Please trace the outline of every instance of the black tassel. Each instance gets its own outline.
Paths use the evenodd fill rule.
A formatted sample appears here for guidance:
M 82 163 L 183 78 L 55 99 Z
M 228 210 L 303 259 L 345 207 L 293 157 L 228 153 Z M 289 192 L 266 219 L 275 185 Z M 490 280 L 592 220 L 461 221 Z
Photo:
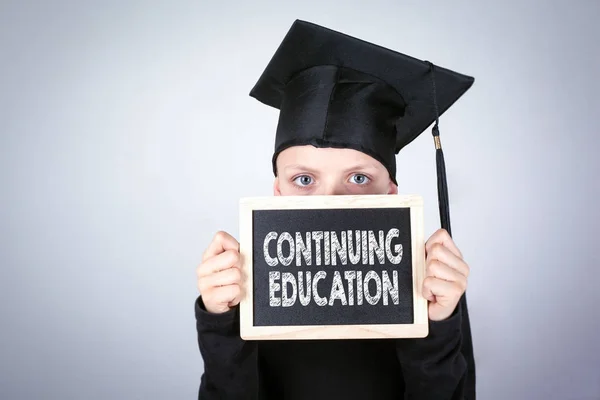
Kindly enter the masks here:
M 436 151 L 436 159 L 439 209 L 441 228 L 444 229 L 452 236 L 450 221 L 450 216 L 448 190 L 444 155 L 441 144 L 439 129 L 439 113 L 438 109 L 434 71 L 434 65 L 429 62 L 432 81 L 433 101 L 436 120 L 432 130 Z M 465 388 L 465 400 L 476 400 L 476 376 L 474 354 L 466 293 L 460 298 L 459 307 L 461 311 L 461 351 L 467 363 L 467 374 Z
M 441 228 L 447 230 L 451 237 L 452 236 L 450 220 L 449 200 L 444 155 L 441 145 L 437 124 L 433 129 L 434 131 L 434 139 L 436 148 L 437 184 L 439 209 Z
M 449 200 L 444 156 L 439 135 L 439 114 L 437 100 L 436 85 L 434 73 L 434 65 L 429 62 L 432 81 L 433 100 L 435 115 L 435 124 L 432 130 L 436 151 L 437 180 L 439 209 L 441 228 L 444 229 L 452 236 L 450 221 Z

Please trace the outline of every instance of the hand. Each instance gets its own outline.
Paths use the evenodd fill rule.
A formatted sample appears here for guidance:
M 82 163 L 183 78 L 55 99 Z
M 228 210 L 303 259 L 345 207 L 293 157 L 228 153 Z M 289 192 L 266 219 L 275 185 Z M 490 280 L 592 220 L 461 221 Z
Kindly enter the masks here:
M 220 314 L 228 311 L 239 303 L 242 297 L 241 283 L 242 279 L 238 241 L 226 232 L 217 232 L 213 240 L 208 247 L 203 256 L 202 262 L 197 269 L 198 288 L 202 297 L 206 310 L 210 313 Z
M 425 245 L 427 270 L 423 285 L 423 296 L 430 302 L 428 308 L 430 321 L 442 321 L 452 315 L 467 287 L 467 280 L 470 269 L 463 259 L 461 253 L 446 230 L 440 229 L 433 234 Z

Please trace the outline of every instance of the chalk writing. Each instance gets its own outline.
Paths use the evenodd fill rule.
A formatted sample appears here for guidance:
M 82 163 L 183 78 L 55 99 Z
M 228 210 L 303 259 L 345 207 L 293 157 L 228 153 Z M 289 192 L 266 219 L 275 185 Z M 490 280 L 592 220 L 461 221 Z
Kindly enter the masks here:
M 396 244 L 392 246 L 392 239 L 399 237 L 399 230 L 393 227 L 384 236 L 384 231 L 380 230 L 376 233 L 370 230 L 356 230 L 354 236 L 352 230 L 339 232 L 331 231 L 314 231 L 305 233 L 305 240 L 300 232 L 295 232 L 294 237 L 288 232 L 280 233 L 270 232 L 266 235 L 263 244 L 263 251 L 266 264 L 272 267 L 279 265 L 289 266 L 295 258 L 297 267 L 301 266 L 304 260 L 304 265 L 312 266 L 313 258 L 312 248 L 314 243 L 315 265 L 337 265 L 338 259 L 341 265 L 348 265 L 348 259 L 353 266 L 359 263 L 362 255 L 362 263 L 366 265 L 384 264 L 386 259 L 392 264 L 398 265 L 402 261 L 403 244 Z M 269 251 L 270 242 L 276 240 L 276 255 L 272 256 Z M 284 242 L 289 250 L 284 255 Z
M 265 261 L 270 267 L 290 267 L 295 260 L 295 267 L 316 265 L 320 266 L 353 265 L 370 266 L 391 264 L 396 266 L 402 261 L 403 251 L 403 244 L 394 244 L 393 240 L 399 236 L 399 229 L 393 228 L 385 232 L 381 230 L 375 232 L 370 230 L 324 231 L 296 232 L 292 234 L 288 232 L 279 233 L 272 231 L 266 234 L 263 243 L 263 253 Z M 379 271 L 372 269 L 363 274 L 363 270 L 348 269 L 343 271 L 335 270 L 321 270 L 316 272 L 296 270 L 291 271 L 275 270 L 269 272 L 269 306 L 274 307 L 293 307 L 298 301 L 304 308 L 312 302 L 319 306 L 334 306 L 338 304 L 342 306 L 388 304 L 399 305 L 398 271 L 383 269 Z M 274 243 L 275 253 L 269 252 Z
M 391 304 L 399 305 L 398 280 L 398 271 L 394 270 L 390 272 L 385 269 L 379 273 L 372 270 L 363 275 L 362 271 L 348 270 L 343 272 L 343 278 L 341 272 L 336 270 L 328 274 L 326 271 L 319 271 L 312 276 L 311 271 L 300 271 L 295 274 L 290 272 L 269 271 L 269 298 L 271 307 L 291 307 L 298 301 L 303 306 L 308 306 L 312 300 L 317 306 L 351 305 L 362 305 L 364 301 L 366 304 L 375 305 L 381 302 L 385 305 Z

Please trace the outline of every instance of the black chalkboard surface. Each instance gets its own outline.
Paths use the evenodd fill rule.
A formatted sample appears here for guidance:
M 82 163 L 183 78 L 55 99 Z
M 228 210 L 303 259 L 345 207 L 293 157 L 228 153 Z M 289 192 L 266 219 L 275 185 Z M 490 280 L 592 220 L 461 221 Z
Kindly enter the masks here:
M 240 305 L 240 329 L 242 338 L 247 340 L 308 339 L 391 338 L 423 337 L 428 334 L 427 303 L 420 293 L 425 271 L 423 224 L 423 200 L 418 196 L 380 195 L 363 195 L 359 196 L 307 196 L 255 198 L 240 199 L 240 251 L 245 282 L 245 295 Z

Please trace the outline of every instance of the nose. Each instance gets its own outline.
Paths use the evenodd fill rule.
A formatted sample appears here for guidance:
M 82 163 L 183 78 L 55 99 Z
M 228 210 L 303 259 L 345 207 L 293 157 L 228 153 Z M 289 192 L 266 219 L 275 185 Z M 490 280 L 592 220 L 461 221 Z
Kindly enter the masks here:
M 321 186 L 316 194 L 321 195 L 343 195 L 348 194 L 348 190 L 342 183 L 338 182 L 328 182 L 321 185 Z

